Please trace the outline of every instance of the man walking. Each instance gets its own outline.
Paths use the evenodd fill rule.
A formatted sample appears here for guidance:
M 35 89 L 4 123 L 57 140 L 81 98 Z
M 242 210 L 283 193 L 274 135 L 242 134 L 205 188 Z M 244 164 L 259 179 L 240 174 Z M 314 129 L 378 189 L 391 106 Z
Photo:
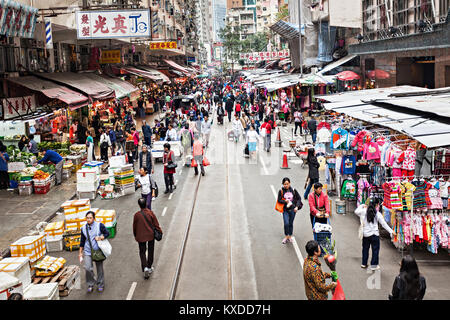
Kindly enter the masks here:
M 311 117 L 307 124 L 309 130 L 312 138 L 313 144 L 315 144 L 317 135 L 317 121 L 313 118 Z
M 209 140 L 211 132 L 211 123 L 209 120 L 207 114 L 206 116 L 205 114 L 204 119 L 201 125 L 201 132 L 203 137 L 203 141 L 205 148 L 208 148 L 209 144 Z
M 139 247 L 139 252 L 141 263 L 142 272 L 144 273 L 144 279 L 148 279 L 150 275 L 154 269 L 152 265 L 154 257 L 154 233 L 153 228 L 157 230 L 162 233 L 162 230 L 156 217 L 153 212 L 146 207 L 146 200 L 141 197 L 138 201 L 140 211 L 136 212 L 134 216 L 133 225 L 133 232 L 135 239 L 138 243 Z
M 149 151 L 147 145 L 142 146 L 142 150 L 139 155 L 139 168 L 145 168 L 150 174 L 150 171 L 153 175 L 154 171 L 154 159 L 152 156 L 151 151 Z
M 151 128 L 147 123 L 146 120 L 143 120 L 142 123 L 142 130 L 144 137 L 144 141 L 145 145 L 150 146 L 151 146 L 152 129 Z
M 321 264 L 318 259 L 321 253 L 321 249 L 317 241 L 311 240 L 306 244 L 305 248 L 308 256 L 305 260 L 304 264 L 303 273 L 305 288 L 305 293 L 308 300 L 328 300 L 328 292 L 336 288 L 337 284 L 336 282 L 331 282 L 330 284 L 326 284 L 325 280 L 328 278 L 331 278 L 331 274 L 322 271 Z

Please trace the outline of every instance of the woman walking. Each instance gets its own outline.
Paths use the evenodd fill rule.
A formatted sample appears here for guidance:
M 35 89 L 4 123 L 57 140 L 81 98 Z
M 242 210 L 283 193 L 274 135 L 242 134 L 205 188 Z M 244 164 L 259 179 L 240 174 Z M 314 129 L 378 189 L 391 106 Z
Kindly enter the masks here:
M 258 133 L 256 132 L 255 127 L 256 126 L 252 125 L 251 124 L 250 129 L 247 134 L 247 139 L 249 147 L 249 150 L 250 156 L 255 157 L 256 157 L 256 152 L 257 142 L 259 141 L 260 137 Z
M 389 295 L 389 300 L 422 300 L 425 294 L 426 288 L 426 282 L 424 277 L 420 273 L 415 259 L 412 256 L 408 255 L 403 258 L 401 262 L 400 273 L 395 279 L 393 286 L 391 295 Z
M 156 183 L 146 167 L 141 167 L 139 171 L 140 176 L 139 177 L 139 181 L 137 186 L 138 188 L 142 188 L 141 193 L 142 198 L 146 200 L 146 208 L 151 209 L 152 197 L 153 199 L 156 195 Z
M 86 145 L 88 149 L 87 153 L 88 153 L 87 157 L 87 161 L 90 162 L 94 160 L 95 160 L 94 147 L 94 142 L 93 138 L 91 134 L 91 131 L 87 131 L 87 134 Z
M 109 161 L 108 160 L 108 151 L 111 146 L 110 136 L 102 129 L 100 131 L 101 133 L 100 142 L 101 160 L 105 162 Z
M 363 229 L 362 248 L 362 261 L 361 268 L 367 268 L 369 252 L 369 248 L 372 247 L 371 271 L 374 271 L 380 269 L 379 264 L 379 254 L 380 244 L 378 224 L 379 223 L 390 233 L 391 237 L 397 235 L 389 226 L 386 222 L 383 216 L 379 211 L 381 200 L 377 198 L 373 198 L 368 206 L 364 204 L 359 206 L 354 212 L 360 217 L 360 221 Z
M 175 167 L 176 163 L 174 162 L 175 158 L 174 152 L 170 150 L 170 146 L 171 147 L 169 143 L 165 143 L 164 146 L 163 162 L 164 168 L 164 177 L 166 189 L 164 192 L 166 194 L 170 192 L 171 193 L 174 191 L 172 190 L 177 188 L 174 184 L 174 178 L 173 176 L 176 171 Z
M 297 211 L 301 209 L 303 205 L 301 198 L 297 190 L 292 188 L 290 182 L 289 178 L 285 177 L 282 181 L 282 187 L 278 193 L 278 197 L 277 201 L 283 206 L 283 214 L 284 230 L 285 236 L 282 242 L 284 244 L 288 242 L 293 242 L 291 237 L 293 233 L 293 224 Z
M 315 183 L 319 182 L 319 170 L 320 165 L 315 154 L 315 150 L 314 148 L 310 148 L 309 150 L 308 148 L 307 162 L 309 170 L 307 180 L 309 180 L 308 186 L 306 188 L 304 195 L 304 199 L 307 200 L 312 187 Z

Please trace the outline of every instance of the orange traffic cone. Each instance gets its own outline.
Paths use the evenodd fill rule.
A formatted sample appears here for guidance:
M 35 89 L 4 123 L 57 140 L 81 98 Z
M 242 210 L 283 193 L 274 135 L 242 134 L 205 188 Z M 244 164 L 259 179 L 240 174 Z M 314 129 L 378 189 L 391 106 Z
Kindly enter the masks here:
M 277 127 L 277 140 L 276 138 L 275 144 L 277 147 L 281 147 L 282 145 L 281 136 L 279 127 Z
M 285 153 L 283 157 L 283 163 L 281 167 L 281 169 L 290 169 L 290 166 L 289 168 L 288 163 L 287 154 Z

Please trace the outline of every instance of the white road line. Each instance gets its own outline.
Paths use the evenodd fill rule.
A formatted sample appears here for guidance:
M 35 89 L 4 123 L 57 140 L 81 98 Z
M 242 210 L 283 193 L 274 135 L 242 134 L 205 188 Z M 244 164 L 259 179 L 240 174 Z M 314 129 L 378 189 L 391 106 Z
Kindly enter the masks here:
M 164 207 L 162 214 L 162 216 L 164 216 L 167 210 L 167 207 Z
M 135 289 L 137 285 L 137 282 L 133 282 L 127 296 L 126 300 L 131 300 L 132 297 L 134 293 Z
M 264 171 L 266 175 L 269 175 L 269 173 L 266 166 L 264 161 L 260 153 L 259 158 L 262 164 Z
M 271 187 L 272 192 L 275 198 L 276 200 L 277 198 L 277 194 L 273 185 L 270 185 Z
M 295 237 L 292 237 L 292 238 L 294 242 L 293 241 L 294 248 L 300 263 L 303 270 L 303 268 L 304 259 L 297 244 Z
M 169 198 L 167 199 L 171 200 L 173 195 L 173 193 L 170 193 Z
M 179 172 L 179 175 L 183 174 L 182 173 L 182 168 Z

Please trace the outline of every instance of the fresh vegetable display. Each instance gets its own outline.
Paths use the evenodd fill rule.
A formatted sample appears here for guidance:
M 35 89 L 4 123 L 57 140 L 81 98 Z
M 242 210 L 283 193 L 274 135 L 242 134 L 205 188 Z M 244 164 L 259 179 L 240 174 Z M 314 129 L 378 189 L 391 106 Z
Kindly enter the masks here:
M 55 166 L 51 164 L 47 165 L 45 165 L 40 168 L 40 170 L 46 173 L 53 174 L 55 171 Z
M 42 151 L 42 150 L 46 149 L 55 150 L 65 149 L 68 150 L 71 145 L 70 142 L 60 143 L 62 142 L 42 142 L 38 144 L 38 149 Z
M 35 172 L 36 174 L 37 168 L 33 167 L 28 167 L 23 170 L 22 169 L 22 173 L 23 175 L 34 176 Z
M 86 152 L 86 145 L 74 144 L 76 145 L 71 145 L 70 147 L 70 151 L 74 153 Z
M 44 172 L 41 170 L 37 170 L 34 175 L 34 179 L 39 180 L 44 180 L 48 178 L 50 176 L 49 173 L 45 172 Z

